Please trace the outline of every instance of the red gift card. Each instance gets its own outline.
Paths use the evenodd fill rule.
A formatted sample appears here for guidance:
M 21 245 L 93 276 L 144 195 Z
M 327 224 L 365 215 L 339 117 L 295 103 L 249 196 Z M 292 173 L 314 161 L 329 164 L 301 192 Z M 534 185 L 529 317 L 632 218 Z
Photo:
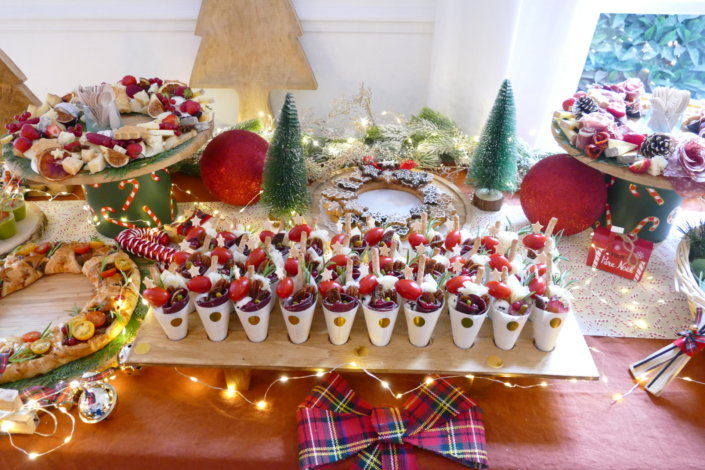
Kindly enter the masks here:
M 648 263 L 653 247 L 653 243 L 639 238 L 632 234 L 623 234 L 616 231 L 611 231 L 604 227 L 598 227 L 594 233 L 587 260 L 589 266 L 636 281 L 640 281 Z M 619 228 L 613 226 L 613 230 Z

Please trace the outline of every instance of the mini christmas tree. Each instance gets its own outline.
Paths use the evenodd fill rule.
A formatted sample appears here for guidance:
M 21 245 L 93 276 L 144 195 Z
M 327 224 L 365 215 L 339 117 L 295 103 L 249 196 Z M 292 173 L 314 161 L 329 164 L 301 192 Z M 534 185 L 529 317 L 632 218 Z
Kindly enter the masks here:
M 483 210 L 499 210 L 503 201 L 502 191 L 512 191 L 516 188 L 517 174 L 517 138 L 515 134 L 515 124 L 516 120 L 513 94 L 510 82 L 506 78 L 503 82 L 484 128 L 470 168 L 468 172 L 468 183 L 474 184 L 476 190 L 473 200 L 473 204 Z
M 262 186 L 263 192 L 261 199 L 263 204 L 270 209 L 271 215 L 277 218 L 291 216 L 293 212 L 304 213 L 310 205 L 310 195 L 308 191 L 308 181 L 305 166 L 302 138 L 297 111 L 292 94 L 288 92 L 280 114 L 277 127 L 269 146 L 264 166 Z

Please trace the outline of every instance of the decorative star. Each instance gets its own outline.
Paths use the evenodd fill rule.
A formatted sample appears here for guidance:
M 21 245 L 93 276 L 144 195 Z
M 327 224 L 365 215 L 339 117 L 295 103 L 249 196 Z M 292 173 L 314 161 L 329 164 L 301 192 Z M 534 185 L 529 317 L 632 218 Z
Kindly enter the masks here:
M 259 244 L 259 240 L 256 238 L 248 238 L 248 239 L 245 243 L 245 247 L 249 249 L 251 251 L 257 248 Z
M 191 253 L 194 251 L 191 247 L 189 242 L 185 239 L 183 241 L 178 244 L 179 248 L 183 251 Z
M 543 226 L 538 221 L 533 224 L 531 224 L 533 234 L 534 233 L 540 233 L 542 229 Z
M 264 222 L 263 226 L 263 230 L 273 231 L 273 225 L 271 221 L 272 220 L 266 219 Z
M 343 245 L 337 242 L 331 246 L 332 253 L 337 254 L 341 252 L 343 247 Z
M 289 257 L 292 258 L 296 259 L 299 257 L 300 251 L 297 245 L 294 245 L 290 248 L 289 253 Z
M 410 224 L 410 228 L 412 232 L 419 232 L 421 229 L 421 224 L 420 220 L 415 220 Z
M 155 283 L 151 278 L 147 277 L 144 278 L 144 283 L 147 288 L 151 288 L 155 287 L 156 284 Z
M 195 277 L 200 276 L 200 269 L 198 266 L 194 265 L 192 267 L 188 269 L 188 271 L 192 278 Z
M 425 245 L 421 244 L 419 244 L 415 249 L 416 252 L 419 256 L 426 253 L 426 249 Z
M 321 275 L 321 281 L 327 281 L 332 280 L 332 278 L 333 270 L 329 269 L 325 269 Z
M 413 277 L 413 270 L 410 266 L 406 266 L 403 270 L 402 272 L 404 276 L 405 279 L 412 279 Z
M 492 270 L 489 276 L 489 280 L 491 281 L 495 281 L 499 282 L 501 279 L 501 272 L 500 272 L 496 270 Z
M 462 245 L 458 244 L 459 245 L 454 246 L 451 252 L 451 257 L 458 256 L 460 256 L 462 251 Z
M 459 261 L 456 261 L 451 265 L 452 271 L 457 273 L 461 271 L 465 264 Z
M 379 252 L 381 256 L 389 257 L 390 251 L 389 247 L 385 244 L 384 243 L 381 247 L 380 245 Z
M 219 233 L 216 237 L 216 242 L 218 247 L 223 247 L 225 242 L 224 237 L 220 234 Z
M 454 230 L 454 226 L 455 226 L 454 220 L 451 219 L 453 218 L 450 218 L 446 220 L 443 225 L 446 227 L 448 233 Z

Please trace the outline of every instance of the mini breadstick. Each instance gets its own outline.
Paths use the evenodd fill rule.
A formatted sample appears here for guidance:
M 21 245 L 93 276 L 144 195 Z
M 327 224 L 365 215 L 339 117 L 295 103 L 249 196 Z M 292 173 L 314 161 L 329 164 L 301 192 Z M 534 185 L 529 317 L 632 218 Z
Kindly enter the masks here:
M 265 237 L 264 246 L 264 250 L 267 252 L 269 252 L 271 247 L 272 238 L 270 236 L 266 236 L 268 237 Z
M 366 219 L 366 223 L 368 227 L 368 230 L 375 227 L 376 226 L 374 217 L 370 216 L 369 215 Z
M 251 279 L 252 279 L 255 274 L 255 269 L 253 265 L 249 265 L 247 271 L 247 277 Z
M 440 254 L 441 249 L 439 248 L 441 247 L 435 247 L 433 250 L 433 255 L 434 257 Z
M 218 256 L 211 256 L 210 259 L 210 265 L 208 271 L 209 272 L 216 272 L 217 270 L 218 260 Z
M 475 275 L 474 282 L 477 284 L 482 284 L 482 283 L 484 279 L 485 270 L 484 266 L 479 266 L 477 270 Z
M 552 217 L 548 223 L 545 232 L 546 237 L 550 238 L 556 225 L 558 220 L 556 217 Z
M 353 277 L 353 262 L 352 258 L 348 258 L 346 265 L 346 284 L 349 283 L 353 282 L 354 278 Z
M 397 251 L 397 243 L 396 239 L 393 238 L 391 242 L 390 251 L 390 255 L 393 259 L 394 258 Z
M 426 212 L 422 212 L 421 217 L 421 231 L 422 233 L 426 233 L 428 226 L 428 215 Z
M 344 231 L 346 234 L 350 234 L 352 227 L 352 214 L 348 212 L 346 212 L 344 216 Z
M 373 273 L 378 276 L 380 275 L 380 271 L 379 254 L 378 248 L 373 248 L 371 251 Z
M 495 222 L 495 223 L 488 231 L 490 235 L 495 236 L 500 231 L 501 227 L 501 223 L 499 220 Z
M 246 248 L 249 237 L 249 233 L 244 233 L 241 237 L 240 241 L 238 245 L 238 251 L 244 253 L 245 248 Z
M 506 282 L 508 279 L 508 270 L 506 266 L 503 266 L 501 274 L 501 280 L 502 282 Z
M 452 219 L 453 221 L 453 229 L 454 231 L 458 231 L 460 228 L 459 221 L 459 217 L 456 213 L 456 215 L 454 215 Z
M 304 252 L 307 248 L 308 238 L 307 240 L 308 235 L 306 231 L 302 231 L 301 234 L 300 244 Z
M 545 280 L 547 288 L 547 290 L 552 283 L 552 275 L 553 263 L 549 256 L 548 256 L 545 264 L 546 266 L 545 276 Z
M 473 245 L 471 251 L 469 252 L 469 256 L 471 257 L 476 254 L 477 254 L 481 245 L 481 239 L 478 235 L 473 242 Z
M 211 240 L 212 242 L 212 238 L 210 235 L 206 235 L 203 242 L 202 247 L 205 250 L 209 250 L 210 244 Z
M 419 285 L 423 282 L 425 266 L 426 262 L 426 257 L 425 255 L 421 255 L 418 262 L 417 281 Z
M 516 255 L 519 241 L 516 239 L 512 241 L 509 252 L 508 257 L 509 262 L 513 261 Z

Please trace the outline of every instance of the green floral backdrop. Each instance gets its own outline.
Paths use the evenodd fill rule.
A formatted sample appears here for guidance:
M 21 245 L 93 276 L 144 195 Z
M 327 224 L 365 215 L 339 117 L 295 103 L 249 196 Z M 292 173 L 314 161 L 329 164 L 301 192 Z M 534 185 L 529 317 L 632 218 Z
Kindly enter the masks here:
M 630 14 L 601 14 L 579 85 L 581 89 L 594 82 L 609 83 L 618 82 L 631 77 L 640 77 L 647 87 L 647 91 L 656 86 L 669 86 L 687 90 L 696 98 L 705 98 L 705 15 L 652 15 Z

